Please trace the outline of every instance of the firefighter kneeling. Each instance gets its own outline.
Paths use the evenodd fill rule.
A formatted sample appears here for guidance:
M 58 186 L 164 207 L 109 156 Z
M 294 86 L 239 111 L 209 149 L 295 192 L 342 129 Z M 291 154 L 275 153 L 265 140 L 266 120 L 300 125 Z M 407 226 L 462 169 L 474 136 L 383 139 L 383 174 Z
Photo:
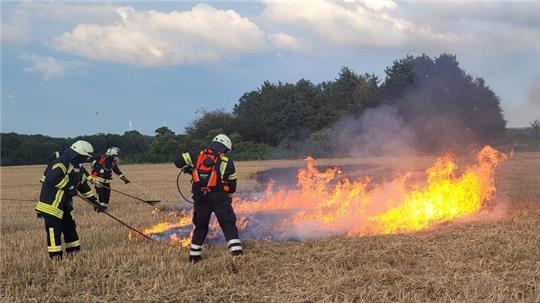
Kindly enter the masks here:
M 230 254 L 235 256 L 244 254 L 236 225 L 236 216 L 232 207 L 232 195 L 236 190 L 236 174 L 233 161 L 226 155 L 232 148 L 231 140 L 226 135 L 220 134 L 213 139 L 209 149 L 203 150 L 199 154 L 191 153 L 184 153 L 173 162 L 177 167 L 192 175 L 193 186 L 192 190 L 194 202 L 193 222 L 194 227 L 189 256 L 189 261 L 195 263 L 202 260 L 202 246 L 208 232 L 211 215 L 213 211 L 225 236 Z
M 76 142 L 61 155 L 57 153 L 56 158 L 51 161 L 46 168 L 44 174 L 40 180 L 42 184 L 39 201 L 36 206 L 36 210 L 44 219 L 47 236 L 48 251 L 51 258 L 56 258 L 61 259 L 63 254 L 63 247 L 65 248 L 67 253 L 70 254 L 80 250 L 80 243 L 76 229 L 72 200 L 79 191 L 83 197 L 93 203 L 96 211 L 101 212 L 105 210 L 106 206 L 98 201 L 88 182 L 86 172 L 82 164 L 90 160 L 93 149 L 91 144 L 81 140 Z M 62 233 L 64 237 L 64 247 L 62 244 Z

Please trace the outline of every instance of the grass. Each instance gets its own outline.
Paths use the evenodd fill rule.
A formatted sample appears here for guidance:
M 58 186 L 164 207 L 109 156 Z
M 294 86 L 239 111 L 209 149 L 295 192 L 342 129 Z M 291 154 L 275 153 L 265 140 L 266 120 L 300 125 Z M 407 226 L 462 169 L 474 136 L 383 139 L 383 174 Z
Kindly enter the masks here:
M 315 241 L 275 243 L 267 241 L 249 241 L 245 242 L 246 256 L 231 259 L 223 245 L 214 245 L 205 250 L 205 261 L 194 266 L 187 264 L 187 249 L 152 244 L 142 239 L 129 242 L 126 229 L 104 215 L 96 213 L 83 202 L 75 200 L 76 218 L 84 252 L 74 258 L 52 263 L 47 256 L 43 222 L 37 219 L 31 202 L 1 201 L 1 293 L 3 302 L 318 302 L 540 302 L 540 153 L 517 153 L 515 157 L 502 164 L 497 173 L 498 199 L 507 201 L 508 207 L 503 218 L 497 221 L 451 222 L 438 229 L 411 234 L 352 238 L 341 237 Z M 177 170 L 172 165 L 125 165 L 122 170 L 142 188 L 114 181 L 113 187 L 149 199 L 161 199 L 163 207 L 179 205 L 180 198 L 176 192 L 175 181 Z M 1 167 L 1 196 L 7 198 L 36 199 L 39 189 L 38 181 L 44 166 Z M 383 178 L 391 175 L 389 168 L 414 171 L 418 174 L 431 163 L 432 157 L 411 158 L 379 158 L 324 160 L 319 163 L 345 165 L 351 162 L 374 164 L 373 168 L 363 173 Z M 113 193 L 110 212 L 140 229 L 171 218 L 167 212 L 152 214 L 152 208 Z M 303 165 L 297 161 L 261 161 L 257 162 L 238 162 L 240 189 L 246 191 L 258 188 L 252 175 L 263 169 Z

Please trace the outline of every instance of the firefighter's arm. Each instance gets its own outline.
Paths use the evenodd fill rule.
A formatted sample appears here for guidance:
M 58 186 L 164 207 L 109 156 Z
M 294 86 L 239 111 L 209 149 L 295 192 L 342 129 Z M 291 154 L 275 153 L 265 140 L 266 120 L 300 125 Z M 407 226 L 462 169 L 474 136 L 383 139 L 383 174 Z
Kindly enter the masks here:
M 97 199 L 90 185 L 90 179 L 86 173 L 86 171 L 82 179 L 80 184 L 79 184 L 77 189 L 83 197 L 89 200 L 93 203 L 97 203 Z
M 94 209 L 98 212 L 101 212 L 107 209 L 107 205 L 103 203 L 100 203 L 99 199 L 98 198 L 95 194 L 90 185 L 90 180 L 86 172 L 85 173 L 82 180 L 77 189 L 83 197 L 89 201 L 94 205 Z
M 130 183 L 129 179 L 126 177 L 124 175 L 118 166 L 117 162 L 115 161 L 113 161 L 112 165 L 112 169 L 115 174 L 118 175 L 121 180 L 126 184 Z
M 46 170 L 43 181 L 48 183 L 59 189 L 64 189 L 68 185 L 69 181 L 69 176 L 67 173 L 67 169 L 64 164 L 60 163 L 54 163 L 50 168 Z
M 225 173 L 225 177 L 228 188 L 228 193 L 231 194 L 235 193 L 237 185 L 237 174 L 235 170 L 235 166 L 233 161 L 231 160 L 233 159 L 229 159 L 226 169 Z
M 112 169 L 115 174 L 121 177 L 123 174 L 119 167 L 118 166 L 117 162 L 115 161 L 113 161 L 112 164 Z
M 175 166 L 180 169 L 185 169 L 183 170 L 189 173 L 190 173 L 193 168 L 194 168 L 194 164 L 193 159 L 195 159 L 194 155 L 187 152 L 185 153 L 184 153 L 178 157 L 176 159 L 174 162 Z

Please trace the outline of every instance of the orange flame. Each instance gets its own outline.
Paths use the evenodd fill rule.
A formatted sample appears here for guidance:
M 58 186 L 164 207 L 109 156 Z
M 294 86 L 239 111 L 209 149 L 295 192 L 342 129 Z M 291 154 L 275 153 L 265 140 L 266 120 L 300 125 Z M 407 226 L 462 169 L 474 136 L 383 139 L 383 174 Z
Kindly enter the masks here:
M 494 195 L 496 190 L 494 185 L 495 169 L 507 156 L 487 146 L 478 152 L 475 163 L 465 168 L 461 174 L 457 173 L 457 164 L 452 154 L 446 154 L 436 160 L 433 166 L 426 171 L 427 177 L 426 183 L 409 185 L 411 173 L 398 175 L 393 180 L 379 184 L 371 184 L 372 178 L 365 177 L 352 181 L 337 168 L 332 168 L 322 172 L 318 171 L 312 158 L 306 158 L 307 166 L 298 171 L 298 189 L 290 190 L 280 189 L 275 191 L 273 182 L 269 183 L 265 194 L 260 199 L 234 199 L 233 206 L 239 217 L 237 224 L 239 230 L 257 238 L 285 239 L 296 238 L 314 238 L 331 235 L 342 235 L 357 236 L 375 234 L 387 234 L 418 231 L 429 228 L 437 224 L 478 212 Z M 177 228 L 187 227 L 192 223 L 189 214 L 177 223 L 161 223 L 143 231 L 148 235 L 156 235 Z M 189 235 L 184 232 L 168 235 L 171 242 L 185 246 L 189 245 Z M 270 220 L 258 221 L 257 216 L 267 213 L 278 213 Z M 219 228 L 214 220 L 210 229 L 209 238 L 217 236 Z

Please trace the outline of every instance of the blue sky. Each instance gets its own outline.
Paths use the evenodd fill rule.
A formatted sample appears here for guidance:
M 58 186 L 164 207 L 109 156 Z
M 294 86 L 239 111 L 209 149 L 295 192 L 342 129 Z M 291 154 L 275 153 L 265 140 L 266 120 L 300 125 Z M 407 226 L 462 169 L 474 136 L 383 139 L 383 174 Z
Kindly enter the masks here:
M 2 63 L 1 122 L 2 132 L 38 133 L 56 136 L 72 136 L 96 133 L 98 118 L 101 132 L 122 133 L 128 129 L 130 120 L 136 129 L 148 135 L 164 123 L 177 132 L 181 132 L 197 115 L 199 109 L 231 109 L 244 92 L 257 89 L 264 80 L 294 82 L 303 77 L 316 83 L 336 78 L 340 67 L 348 66 L 358 73 L 372 73 L 384 78 L 384 68 L 405 55 L 426 53 L 434 57 L 444 51 L 456 54 L 463 68 L 474 77 L 482 77 L 501 99 L 505 117 L 511 126 L 526 126 L 540 115 L 540 2 L 396 2 L 388 0 L 339 2 L 317 1 L 287 3 L 269 2 L 132 2 L 2 2 Z

